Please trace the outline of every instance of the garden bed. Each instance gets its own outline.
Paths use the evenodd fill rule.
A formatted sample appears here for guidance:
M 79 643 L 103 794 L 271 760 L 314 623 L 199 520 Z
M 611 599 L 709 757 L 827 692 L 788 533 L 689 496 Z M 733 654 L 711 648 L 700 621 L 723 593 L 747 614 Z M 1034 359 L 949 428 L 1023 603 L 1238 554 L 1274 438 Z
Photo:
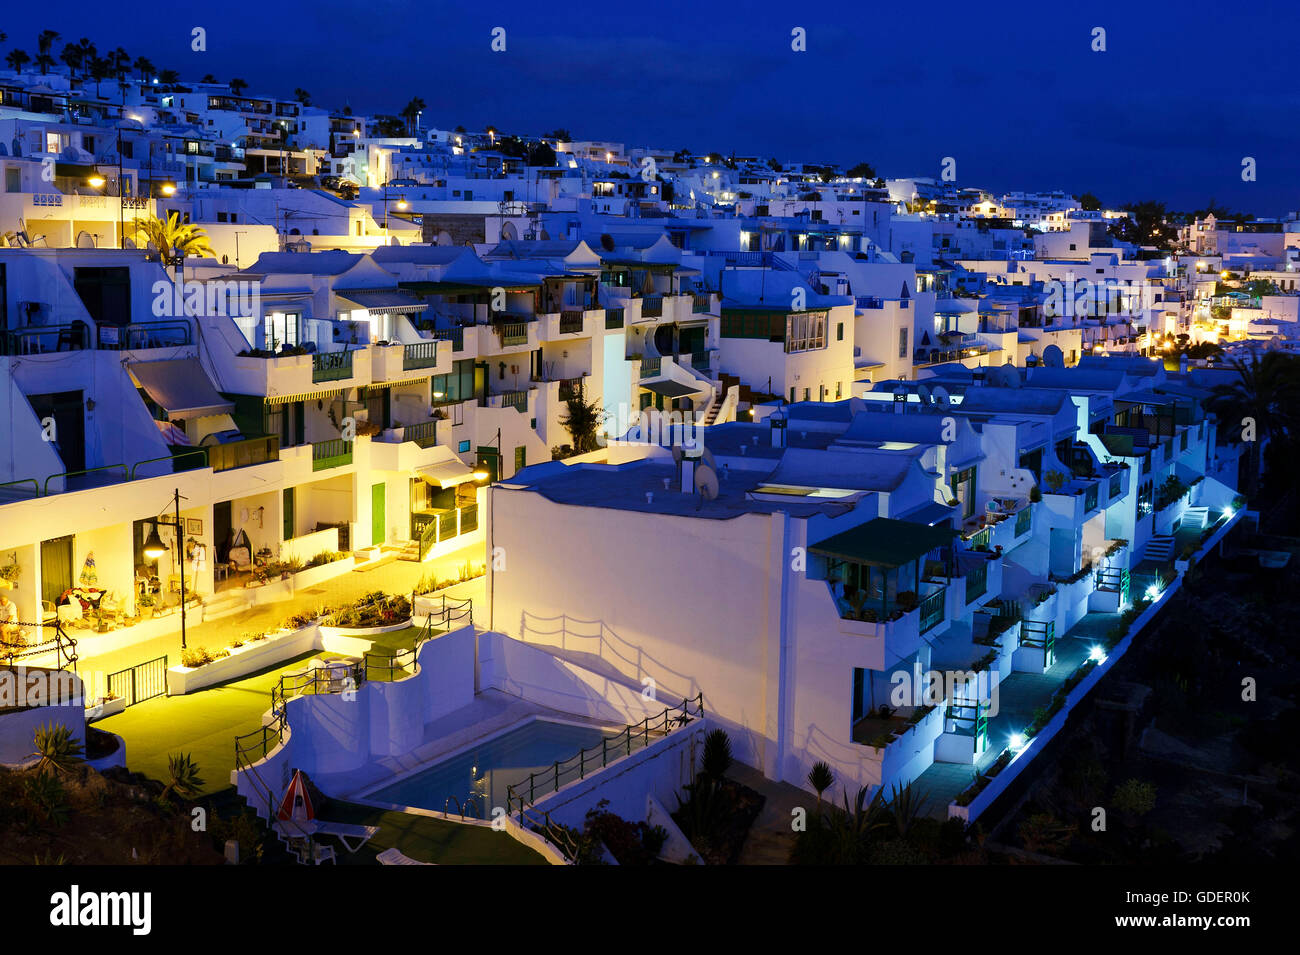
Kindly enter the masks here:
M 723 779 L 712 796 L 692 795 L 677 811 L 670 814 L 674 822 L 690 840 L 692 845 L 704 863 L 714 865 L 733 865 L 737 863 L 750 829 L 764 806 L 765 799 L 760 793 L 732 779 Z M 717 799 L 720 806 L 707 805 Z M 696 800 L 703 800 L 696 810 Z M 700 788 L 699 794 L 707 791 Z

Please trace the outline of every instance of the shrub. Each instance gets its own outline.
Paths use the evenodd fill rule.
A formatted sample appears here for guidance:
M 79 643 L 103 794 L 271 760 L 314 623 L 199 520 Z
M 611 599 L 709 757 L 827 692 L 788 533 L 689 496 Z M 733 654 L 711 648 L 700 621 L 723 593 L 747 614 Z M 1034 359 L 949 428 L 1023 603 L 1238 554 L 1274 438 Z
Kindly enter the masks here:
M 1134 778 L 1130 778 L 1116 788 L 1113 799 L 1116 808 L 1125 813 L 1135 816 L 1141 816 L 1146 814 L 1154 808 L 1156 799 L 1156 786 Z
M 35 734 L 36 751 L 32 755 L 41 757 L 35 768 L 38 775 L 49 769 L 67 773 L 73 766 L 82 761 L 83 751 L 81 743 L 73 737 L 71 729 L 66 725 L 49 723 L 37 727 Z
M 647 865 L 655 860 L 667 839 L 667 831 L 661 826 L 652 827 L 644 821 L 632 823 L 606 810 L 609 800 L 602 799 L 594 809 L 588 811 L 584 827 L 584 834 L 601 841 L 620 865 Z
M 727 733 L 719 728 L 711 731 L 705 736 L 701 765 L 701 770 L 704 776 L 713 781 L 720 781 L 732 765 L 733 759 L 730 741 Z
M 345 559 L 348 555 L 344 552 L 340 551 L 332 551 L 326 550 L 319 553 L 313 557 L 305 564 L 305 568 L 312 568 Z

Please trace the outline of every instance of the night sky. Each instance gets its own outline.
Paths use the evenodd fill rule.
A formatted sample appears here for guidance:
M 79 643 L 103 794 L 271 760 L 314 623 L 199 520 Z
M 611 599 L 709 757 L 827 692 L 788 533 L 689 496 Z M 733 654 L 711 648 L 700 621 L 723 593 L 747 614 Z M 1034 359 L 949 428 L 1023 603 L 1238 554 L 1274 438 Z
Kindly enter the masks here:
M 1011 2 L 992 4 L 792 4 L 761 0 L 727 5 L 694 1 L 578 3 L 498 2 L 454 5 L 415 0 L 232 5 L 111 6 L 67 0 L 59 5 L 9 4 L 0 18 L 4 53 L 17 46 L 34 55 L 40 29 L 60 30 L 55 56 L 66 42 L 88 35 L 103 53 L 117 45 L 194 80 L 206 73 L 248 80 L 251 92 L 288 97 L 301 85 L 324 107 L 349 103 L 358 114 L 397 113 L 413 95 L 427 101 L 423 124 L 537 133 L 564 126 L 579 138 L 851 164 L 866 159 L 884 176 L 937 175 L 942 157 L 955 156 L 959 183 L 989 188 L 1091 191 L 1110 204 L 1155 197 L 1174 209 L 1202 208 L 1212 199 L 1237 211 L 1276 216 L 1300 208 L 1299 87 L 1293 69 L 1300 16 L 1294 2 Z M 192 26 L 208 29 L 208 52 L 190 52 Z M 791 51 L 791 29 L 806 28 L 808 52 Z M 1257 182 L 1241 181 L 1242 157 L 1257 159 Z M 507 52 L 491 52 L 491 30 L 507 29 Z M 1107 52 L 1091 52 L 1092 28 L 1105 27 Z

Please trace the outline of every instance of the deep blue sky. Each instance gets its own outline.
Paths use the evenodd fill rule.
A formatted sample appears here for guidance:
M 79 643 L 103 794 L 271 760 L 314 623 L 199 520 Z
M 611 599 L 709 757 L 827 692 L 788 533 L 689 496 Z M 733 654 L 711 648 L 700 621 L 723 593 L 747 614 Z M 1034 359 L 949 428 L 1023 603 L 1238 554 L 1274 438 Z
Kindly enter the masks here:
M 1000 191 L 1019 188 L 1092 191 L 1109 203 L 1157 197 L 1173 208 L 1197 208 L 1211 200 L 1262 216 L 1300 209 L 1300 88 L 1293 69 L 1300 16 L 1293 2 L 1076 2 L 1008 0 L 998 4 L 794 4 L 760 0 L 724 5 L 707 0 L 445 3 L 422 0 L 318 0 L 220 8 L 211 4 L 121 5 L 66 0 L 58 5 L 8 4 L 0 19 L 7 43 L 34 53 L 40 29 L 60 30 L 55 53 L 69 40 L 89 35 L 103 52 L 117 45 L 188 76 L 244 77 L 255 91 L 288 97 L 302 85 L 320 106 L 349 102 L 357 113 L 396 112 L 415 94 L 426 100 L 425 124 L 539 133 L 561 125 L 581 138 L 840 162 L 870 161 L 885 176 L 937 175 L 942 156 L 956 157 L 959 182 Z M 189 30 L 196 25 L 208 29 L 208 52 L 190 52 Z M 791 52 L 789 31 L 797 25 L 808 30 L 808 52 Z M 1241 182 L 1242 156 L 1258 160 L 1258 181 Z M 489 50 L 494 26 L 507 28 L 507 52 Z M 1090 51 L 1094 26 L 1107 29 L 1107 53 Z

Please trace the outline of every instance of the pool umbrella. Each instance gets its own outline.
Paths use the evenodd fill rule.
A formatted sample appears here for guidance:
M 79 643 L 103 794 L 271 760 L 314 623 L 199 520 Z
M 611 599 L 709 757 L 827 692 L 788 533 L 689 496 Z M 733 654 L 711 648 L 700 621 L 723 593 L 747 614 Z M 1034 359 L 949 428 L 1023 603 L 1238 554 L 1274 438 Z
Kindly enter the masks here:
M 94 587 L 97 583 L 96 562 L 92 551 L 87 554 L 79 579 L 81 583 L 87 587 Z
M 301 770 L 294 770 L 294 774 L 277 811 L 277 819 L 302 822 L 314 819 L 315 815 L 310 796 L 307 790 L 305 778 Z

